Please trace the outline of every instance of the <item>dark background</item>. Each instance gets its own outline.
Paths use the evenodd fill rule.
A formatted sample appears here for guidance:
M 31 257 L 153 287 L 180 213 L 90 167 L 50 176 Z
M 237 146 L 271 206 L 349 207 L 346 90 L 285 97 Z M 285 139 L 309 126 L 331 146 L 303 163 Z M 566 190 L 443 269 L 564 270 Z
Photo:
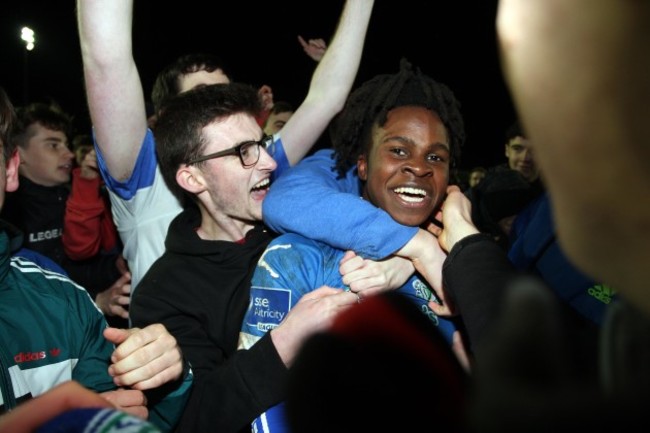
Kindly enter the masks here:
M 304 1 L 300 3 L 283 1 L 250 1 L 228 2 L 226 7 L 215 1 L 184 0 L 175 2 L 135 0 L 134 21 L 134 54 L 147 96 L 158 71 L 180 54 L 201 51 L 216 53 L 228 63 L 234 79 L 256 85 L 267 84 L 273 88 L 275 100 L 286 99 L 298 105 L 306 93 L 315 62 L 304 54 L 297 40 L 298 33 L 307 39 L 323 37 L 327 42 L 333 34 L 344 0 Z M 493 165 L 504 161 L 503 151 L 504 131 L 514 118 L 514 111 L 501 75 L 494 27 L 497 0 L 454 0 L 450 1 L 376 0 L 357 80 L 357 84 L 379 73 L 397 72 L 401 56 L 405 57 L 429 75 L 451 87 L 462 104 L 468 136 L 460 166 L 464 170 L 477 165 Z M 73 0 L 23 0 L 3 3 L 0 15 L 0 82 L 16 106 L 28 101 L 55 99 L 67 112 L 74 113 L 78 130 L 90 128 L 83 88 L 82 71 Z M 21 27 L 27 25 L 36 31 L 36 49 L 27 53 L 19 36 Z

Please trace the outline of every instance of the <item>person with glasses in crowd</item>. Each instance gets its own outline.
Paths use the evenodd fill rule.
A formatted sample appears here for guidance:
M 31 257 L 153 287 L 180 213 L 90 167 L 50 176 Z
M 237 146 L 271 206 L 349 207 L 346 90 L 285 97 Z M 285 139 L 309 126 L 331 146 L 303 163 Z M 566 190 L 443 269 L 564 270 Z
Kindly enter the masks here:
M 139 289 L 139 281 L 153 263 L 165 250 L 165 238 L 171 220 L 182 211 L 183 203 L 179 202 L 162 179 L 156 158 L 156 138 L 148 126 L 146 106 L 142 85 L 132 53 L 133 0 L 118 1 L 108 0 L 77 0 L 78 26 L 86 93 L 97 151 L 98 166 L 109 192 L 114 220 L 123 243 L 123 254 L 128 263 L 131 274 L 132 294 Z M 355 79 L 361 59 L 366 29 L 366 24 L 349 23 L 334 35 L 313 73 L 307 95 L 276 139 L 274 158 L 279 165 L 277 173 L 301 160 L 313 147 L 330 121 L 342 107 Z M 223 65 L 214 57 L 190 55 L 166 68 L 156 81 L 152 97 L 157 116 L 167 100 L 194 87 L 232 81 Z M 354 0 L 349 7 L 354 12 L 365 10 L 365 0 Z M 259 94 L 268 102 L 270 88 Z
M 326 288 L 312 296 L 319 300 L 294 307 L 291 318 L 247 351 L 236 351 L 239 333 L 249 297 L 251 276 L 257 262 L 273 235 L 262 223 L 262 203 L 268 192 L 274 172 L 281 165 L 273 158 L 281 149 L 281 144 L 266 137 L 255 118 L 261 108 L 256 89 L 241 82 L 198 87 L 168 100 L 156 123 L 156 151 L 163 180 L 186 207 L 171 222 L 165 242 L 166 252 L 149 268 L 132 297 L 130 316 L 134 326 L 161 321 L 177 339 L 196 376 L 191 396 L 178 427 L 179 431 L 237 431 L 250 428 L 250 422 L 265 410 L 284 399 L 283 388 L 287 368 L 284 361 L 290 357 L 307 334 L 326 325 L 338 311 L 356 302 L 356 295 Z M 319 66 L 323 66 L 329 56 L 342 54 L 338 46 L 364 39 L 374 2 L 370 0 L 347 0 L 335 36 Z
M 206 86 L 187 92 L 170 101 L 156 123 L 157 146 L 162 174 L 176 193 L 188 195 L 192 201 L 171 223 L 166 241 L 166 252 L 149 268 L 132 300 L 130 313 L 134 327 L 162 321 L 177 339 L 197 378 L 178 431 L 238 431 L 248 427 L 253 418 L 281 400 L 286 371 L 284 362 L 300 344 L 303 334 L 326 325 L 337 312 L 357 301 L 357 295 L 328 288 L 319 293 L 325 302 L 303 303 L 293 309 L 293 320 L 286 318 L 286 327 L 279 327 L 248 350 L 237 351 L 238 335 L 249 298 L 251 277 L 256 263 L 274 235 L 262 225 L 261 204 L 269 189 L 271 175 L 278 165 L 266 149 L 273 140 L 264 134 L 254 118 L 260 107 L 256 91 L 250 86 L 238 83 Z

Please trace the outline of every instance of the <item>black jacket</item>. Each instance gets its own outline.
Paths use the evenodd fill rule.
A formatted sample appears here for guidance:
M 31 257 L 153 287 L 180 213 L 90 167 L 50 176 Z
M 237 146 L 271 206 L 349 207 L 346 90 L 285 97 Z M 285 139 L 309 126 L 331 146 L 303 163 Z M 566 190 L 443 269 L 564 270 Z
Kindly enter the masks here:
M 120 277 L 120 273 L 115 264 L 118 254 L 99 254 L 89 259 L 80 261 L 70 259 L 65 253 L 62 239 L 67 200 L 70 192 L 69 184 L 47 187 L 34 183 L 24 176 L 20 176 L 18 190 L 8 195 L 1 214 L 2 218 L 18 228 L 24 234 L 23 247 L 37 252 L 49 258 L 62 267 L 71 279 L 85 288 L 95 300 L 96 294 L 106 289 Z M 119 320 L 115 320 L 114 324 L 123 324 Z
M 17 227 L 24 235 L 23 247 L 30 249 L 46 256 L 60 265 L 64 265 L 66 258 L 61 237 L 63 232 L 66 202 L 69 194 L 69 189 L 68 185 L 49 187 L 39 185 L 20 175 L 19 182 L 19 189 L 15 192 L 7 195 L 7 200 L 2 212 L 2 218 Z
M 443 265 L 443 285 L 448 292 L 461 318 L 467 333 L 467 343 L 472 351 L 482 340 L 489 329 L 497 319 L 507 287 L 519 274 L 509 260 L 506 254 L 496 242 L 487 234 L 479 233 L 467 237 L 458 242 L 450 252 Z
M 250 429 L 249 423 L 260 413 L 284 399 L 284 387 L 287 371 L 272 343 L 269 333 L 249 350 L 237 351 L 237 344 L 244 313 L 249 302 L 250 282 L 257 261 L 273 236 L 262 226 L 253 229 L 247 234 L 245 243 L 202 240 L 195 231 L 200 224 L 200 213 L 194 206 L 185 210 L 171 222 L 166 241 L 166 251 L 151 267 L 138 286 L 131 303 L 130 316 L 134 326 L 141 327 L 158 322 L 163 323 L 178 341 L 187 360 L 191 363 L 195 378 L 192 394 L 177 430 L 184 432 L 233 432 Z

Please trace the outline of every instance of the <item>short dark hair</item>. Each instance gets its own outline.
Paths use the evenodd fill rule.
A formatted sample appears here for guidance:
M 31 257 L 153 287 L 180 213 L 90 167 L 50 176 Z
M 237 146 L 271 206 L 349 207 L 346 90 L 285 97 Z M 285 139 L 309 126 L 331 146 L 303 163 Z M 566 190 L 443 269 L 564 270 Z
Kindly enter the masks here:
M 247 113 L 254 117 L 258 116 L 261 110 L 261 104 L 256 90 L 250 85 L 239 83 L 205 85 L 178 95 L 167 102 L 156 123 L 155 135 L 158 159 L 162 175 L 169 187 L 179 199 L 189 196 L 194 200 L 195 198 L 178 185 L 175 178 L 177 170 L 183 163 L 201 156 L 206 144 L 203 134 L 203 128 L 219 119 L 240 113 Z
M 12 138 L 12 131 L 16 121 L 16 114 L 13 105 L 4 88 L 0 87 L 0 146 L 1 144 L 5 164 L 11 157 L 15 151 L 15 147 Z
M 226 76 L 230 77 L 224 63 L 221 58 L 213 54 L 205 53 L 191 53 L 179 57 L 173 62 L 165 67 L 157 76 L 152 89 L 151 100 L 154 108 L 154 112 L 158 113 L 164 105 L 166 100 L 180 93 L 179 78 L 183 75 L 195 72 L 202 71 L 212 72 L 216 70 L 221 69 Z
M 356 164 L 358 156 L 367 151 L 371 141 L 371 129 L 374 124 L 384 125 L 389 111 L 397 107 L 406 106 L 422 106 L 438 114 L 449 135 L 452 162 L 459 162 L 461 147 L 465 140 L 464 122 L 460 112 L 460 104 L 450 89 L 445 85 L 422 73 L 418 67 L 414 69 L 408 61 L 402 58 L 399 72 L 395 74 L 378 75 L 364 83 L 349 95 L 344 108 L 335 118 L 329 128 L 331 141 L 336 154 L 336 166 L 340 176 Z
M 276 114 L 286 112 L 291 112 L 295 111 L 293 104 L 287 101 L 278 101 L 274 103 L 273 107 L 270 111 L 271 114 Z
M 515 119 L 508 127 L 505 132 L 505 139 L 506 145 L 511 140 L 517 137 L 527 137 L 519 121 Z
M 27 133 L 28 128 L 32 125 L 38 123 L 45 127 L 54 131 L 59 131 L 65 134 L 68 139 L 73 135 L 73 117 L 65 112 L 56 102 L 52 101 L 48 103 L 40 102 L 32 103 L 26 106 L 17 108 L 17 121 L 14 127 L 13 134 L 13 138 L 17 147 L 24 147 L 30 138 Z

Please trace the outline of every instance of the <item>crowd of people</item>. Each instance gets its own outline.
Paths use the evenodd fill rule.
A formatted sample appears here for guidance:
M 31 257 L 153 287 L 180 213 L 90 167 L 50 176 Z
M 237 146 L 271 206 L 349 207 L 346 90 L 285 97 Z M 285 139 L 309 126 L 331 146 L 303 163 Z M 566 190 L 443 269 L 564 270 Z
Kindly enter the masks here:
M 455 91 L 406 59 L 354 87 L 375 0 L 346 0 L 330 40 L 297 40 L 316 64 L 305 98 L 298 106 L 275 100 L 268 84 L 259 88 L 237 81 L 214 53 L 187 53 L 162 69 L 147 99 L 132 54 L 133 1 L 77 0 L 78 30 L 92 131 L 73 131 L 71 116 L 55 103 L 14 106 L 0 85 L 0 369 L 0 432 L 100 431 L 199 432 L 351 432 L 380 430 L 463 432 L 555 431 L 573 427 L 605 432 L 646 426 L 644 402 L 650 391 L 650 296 L 647 291 L 650 232 L 649 180 L 644 170 L 650 134 L 649 4 L 606 0 L 595 6 L 585 0 L 499 0 L 496 24 L 502 68 L 518 117 L 504 132 L 504 163 L 471 169 L 467 184 L 454 181 L 467 126 Z M 316 149 L 325 135 L 330 148 Z

